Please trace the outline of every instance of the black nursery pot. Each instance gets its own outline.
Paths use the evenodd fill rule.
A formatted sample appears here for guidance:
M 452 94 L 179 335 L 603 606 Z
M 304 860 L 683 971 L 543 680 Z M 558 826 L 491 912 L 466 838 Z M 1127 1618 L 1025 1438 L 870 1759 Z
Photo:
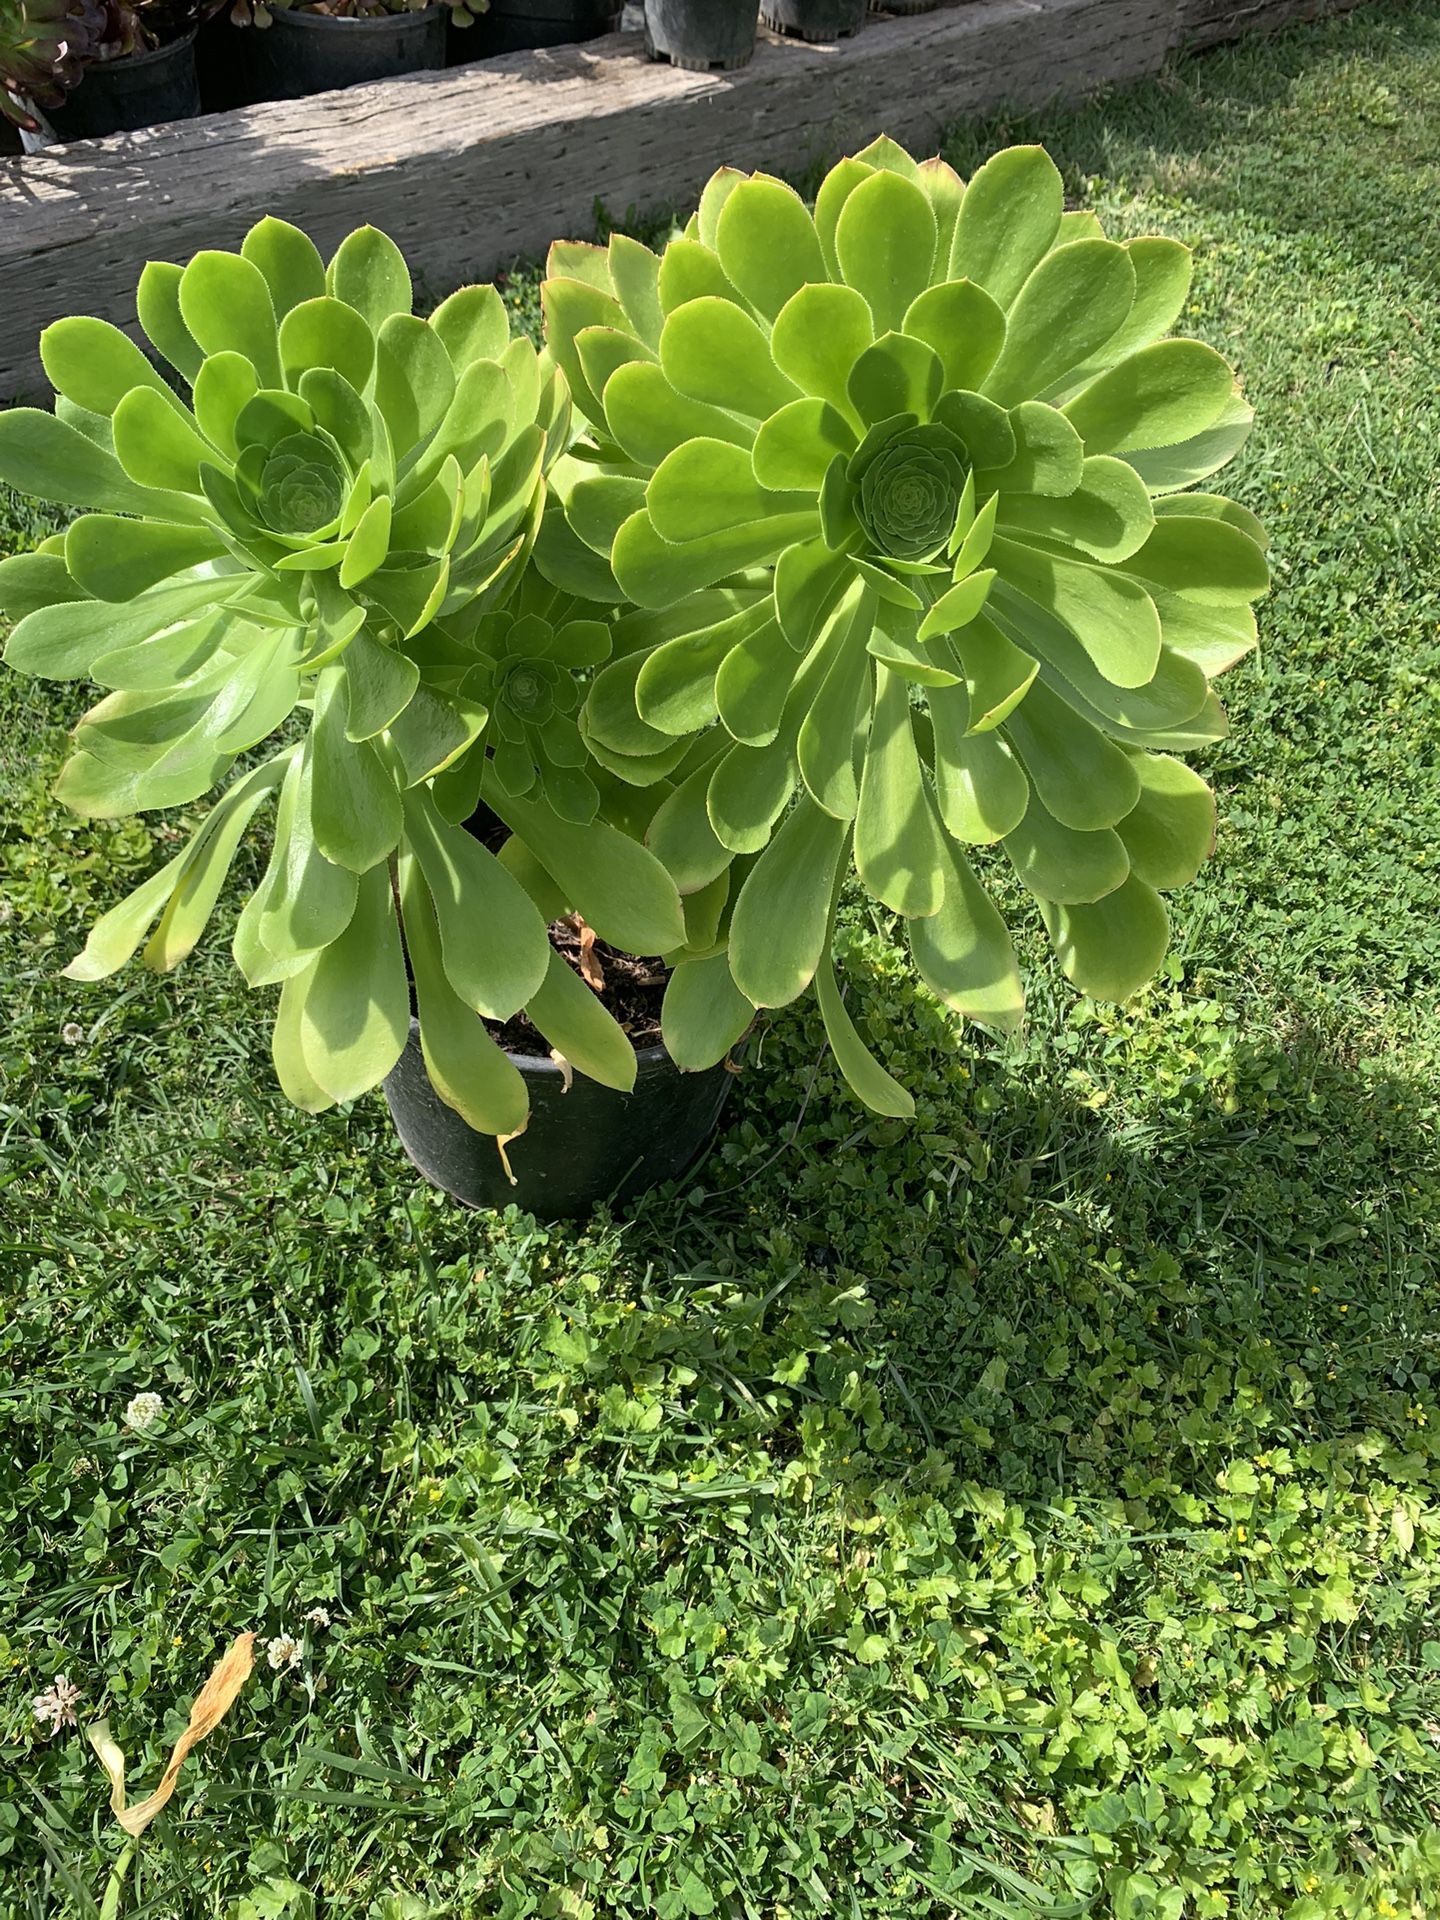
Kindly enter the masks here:
M 111 61 L 98 62 L 87 67 L 80 82 L 59 107 L 41 110 L 59 143 L 96 138 L 198 116 L 200 99 L 195 63 L 195 36 L 193 32 L 165 46 Z M 39 151 L 48 141 L 21 131 L 26 150 Z
M 668 59 L 674 66 L 693 71 L 726 71 L 741 68 L 752 58 L 758 22 L 759 0 L 645 0 L 646 48 L 651 59 Z
M 638 1049 L 635 1091 L 626 1096 L 575 1073 L 568 1094 L 561 1071 L 550 1059 L 518 1054 L 508 1056 L 525 1078 L 532 1106 L 528 1126 L 506 1149 L 517 1184 L 507 1181 L 494 1136 L 476 1132 L 434 1092 L 424 1065 L 417 1024 L 412 1021 L 409 1040 L 383 1088 L 396 1129 L 407 1155 L 430 1183 L 470 1207 L 500 1209 L 513 1202 L 542 1219 L 576 1217 L 606 1198 L 621 1203 L 682 1172 L 695 1160 L 715 1129 L 734 1077 L 722 1063 L 702 1073 L 681 1074 L 662 1045 Z
M 468 27 L 453 27 L 449 39 L 449 64 L 457 65 L 518 51 L 587 41 L 614 30 L 620 14 L 614 0 L 491 0 L 489 8 Z
M 761 17 L 769 28 L 809 42 L 830 42 L 853 35 L 865 24 L 866 0 L 762 0 Z
M 246 29 L 241 36 L 245 94 L 249 100 L 292 99 L 441 68 L 445 66 L 448 7 L 433 4 L 423 10 L 363 19 L 304 13 L 293 9 L 276 10 L 268 27 Z

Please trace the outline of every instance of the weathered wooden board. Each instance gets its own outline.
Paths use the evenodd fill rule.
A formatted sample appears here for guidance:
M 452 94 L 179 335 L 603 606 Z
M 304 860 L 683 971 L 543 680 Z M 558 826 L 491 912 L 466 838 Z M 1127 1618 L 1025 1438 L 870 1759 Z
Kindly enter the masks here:
M 1327 14 L 1351 10 L 1364 0 L 1179 0 L 1179 10 L 1183 17 L 1180 39 L 1183 45 L 1196 48 L 1236 39 L 1252 32 L 1273 30 L 1278 27 Z
M 22 396 L 42 389 L 34 342 L 45 323 L 69 311 L 95 312 L 132 327 L 134 281 L 147 258 L 185 259 L 202 246 L 233 246 L 265 211 L 301 223 L 324 249 L 367 220 L 395 235 L 424 285 L 435 294 L 541 251 L 555 235 L 591 233 L 597 197 L 613 211 L 686 203 L 718 163 L 794 170 L 887 131 L 922 148 L 960 119 L 1003 105 L 1026 108 L 1156 72 L 1174 49 L 1357 4 L 1362 0 L 964 0 L 921 17 L 873 19 L 855 40 L 820 48 L 767 38 L 740 73 L 699 76 L 645 61 L 639 35 L 619 36 L 292 102 L 276 103 L 0 162 L 0 269 L 7 289 L 5 326 L 0 332 L 0 396 Z

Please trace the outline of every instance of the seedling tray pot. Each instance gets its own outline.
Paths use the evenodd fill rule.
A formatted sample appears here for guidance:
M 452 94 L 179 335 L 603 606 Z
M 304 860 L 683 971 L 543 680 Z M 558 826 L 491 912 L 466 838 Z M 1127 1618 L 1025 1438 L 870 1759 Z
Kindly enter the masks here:
M 758 0 L 645 0 L 646 49 L 651 59 L 666 59 L 679 68 L 696 71 L 730 71 L 747 65 L 753 54 L 759 14 Z
M 509 1057 L 526 1080 L 532 1110 L 526 1129 L 505 1148 L 516 1184 L 510 1184 L 494 1137 L 474 1130 L 433 1091 L 425 1066 L 414 1021 L 407 1044 L 384 1089 L 393 1122 L 407 1155 L 429 1182 L 468 1206 L 496 1210 L 515 1203 L 543 1220 L 584 1216 L 602 1199 L 620 1203 L 682 1173 L 696 1159 L 714 1131 L 735 1077 L 723 1063 L 700 1073 L 681 1074 L 662 1045 L 638 1048 L 635 1090 L 626 1096 L 575 1073 L 567 1093 L 563 1070 L 548 1058 L 513 1053 Z
M 767 26 L 776 31 L 812 43 L 831 42 L 856 34 L 863 25 L 866 17 L 866 0 L 762 0 L 761 17 Z

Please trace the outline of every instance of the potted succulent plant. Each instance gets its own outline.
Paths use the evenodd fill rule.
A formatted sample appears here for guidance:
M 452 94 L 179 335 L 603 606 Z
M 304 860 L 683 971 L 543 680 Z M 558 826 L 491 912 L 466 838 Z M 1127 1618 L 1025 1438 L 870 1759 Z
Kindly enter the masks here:
M 592 682 L 579 723 L 593 754 L 656 798 L 645 838 L 688 896 L 728 878 L 726 974 L 711 968 L 709 992 L 673 1007 L 667 1037 L 692 1065 L 720 1056 L 755 1010 L 814 992 L 838 1062 L 859 1097 L 881 1114 L 908 1115 L 913 1101 L 867 1049 L 840 996 L 830 952 L 836 909 L 849 875 L 903 927 L 919 978 L 954 1010 L 999 1029 L 1019 1020 L 1024 996 L 1010 936 L 985 880 L 997 855 L 1035 899 L 1063 972 L 1084 993 L 1123 1002 L 1152 977 L 1168 945 L 1165 892 L 1192 880 L 1212 848 L 1216 810 L 1206 783 L 1177 756 L 1223 738 L 1226 721 L 1209 681 L 1254 646 L 1253 602 L 1267 587 L 1264 532 L 1251 514 L 1203 486 L 1243 443 L 1253 418 L 1223 357 L 1197 340 L 1165 338 L 1186 303 L 1191 256 L 1173 239 L 1105 240 L 1091 214 L 1066 212 L 1057 168 L 1034 146 L 998 153 L 969 182 L 882 139 L 828 173 L 811 210 L 780 180 L 723 169 L 710 180 L 694 220 L 664 250 L 556 248 L 544 292 L 548 344 L 592 433 L 557 476 L 571 542 L 541 542 L 541 568 L 634 603 L 624 646 Z
M 251 28 L 236 51 L 249 99 L 289 99 L 444 67 L 448 21 L 466 27 L 483 8 L 484 0 L 233 0 L 230 17 L 234 24 Z
M 1179 755 L 1224 737 L 1211 679 L 1250 650 L 1267 572 L 1259 522 L 1205 485 L 1245 440 L 1252 417 L 1223 358 L 1199 341 L 1166 337 L 1189 291 L 1190 255 L 1174 240 L 1106 241 L 1092 215 L 1065 213 L 1059 173 L 1036 147 L 999 153 L 969 182 L 882 139 L 827 174 L 812 212 L 779 180 L 722 169 L 661 256 L 619 234 L 604 249 L 557 244 L 544 290 L 548 356 L 512 341 L 494 289 L 467 289 L 420 322 L 395 248 L 363 229 L 326 266 L 296 229 L 263 221 L 239 253 L 147 268 L 137 302 L 142 327 L 192 390 L 188 406 L 123 335 L 95 320 L 61 321 L 42 340 L 57 410 L 0 416 L 0 478 L 88 511 L 38 551 L 0 566 L 12 666 L 110 689 L 81 726 L 58 792 L 82 813 L 190 805 L 301 708 L 306 732 L 243 768 L 176 858 L 98 924 L 71 974 L 102 978 L 136 952 L 167 968 L 200 938 L 245 825 L 270 796 L 278 803 L 272 860 L 237 924 L 234 952 L 252 983 L 281 985 L 275 1063 L 290 1098 L 316 1109 L 385 1082 L 403 1139 L 432 1179 L 472 1200 L 506 1198 L 493 1148 L 524 1129 L 540 1170 L 522 1200 L 561 1213 L 612 1187 L 677 1169 L 715 1121 L 728 1052 L 757 1014 L 813 991 L 839 1067 L 874 1111 L 905 1117 L 914 1103 L 866 1046 L 841 996 L 830 949 L 849 876 L 903 925 L 919 978 L 954 1010 L 1001 1029 L 1021 1018 L 1022 982 L 985 865 L 1001 857 L 1036 901 L 1064 972 L 1082 992 L 1123 1001 L 1155 972 L 1169 940 L 1163 893 L 1194 878 L 1214 843 L 1214 799 Z M 595 990 L 638 955 L 662 1045 L 641 1055 Z M 645 1095 L 576 1135 L 584 1104 Z M 589 435 L 572 440 L 572 395 Z
M 743 67 L 752 59 L 758 25 L 760 0 L 645 0 L 645 32 L 647 53 L 652 60 L 663 59 L 682 69 L 697 71 L 728 71 Z
M 39 111 L 59 107 L 104 38 L 109 17 L 105 0 L 18 0 L 0 15 L 0 113 L 9 125 L 33 134 L 40 130 Z
M 221 0 L 16 0 L 0 24 L 0 110 L 19 127 L 26 150 L 34 151 L 52 143 L 92 138 L 194 116 L 201 110 L 193 49 L 198 26 Z
M 280 987 L 272 1050 L 281 1088 L 311 1112 L 390 1081 L 402 1132 L 423 1161 L 438 1115 L 457 1126 L 468 1164 L 426 1167 L 473 1199 L 509 1199 L 512 1187 L 494 1140 L 525 1131 L 531 1079 L 546 1093 L 573 1080 L 574 1104 L 549 1099 L 515 1164 L 515 1197 L 549 1212 L 585 1204 L 630 1172 L 635 1150 L 615 1112 L 637 1080 L 635 1049 L 595 983 L 597 941 L 642 957 L 686 950 L 691 938 L 674 881 L 626 825 L 623 783 L 588 778 L 577 726 L 577 681 L 612 651 L 612 613 L 525 578 L 553 467 L 571 432 L 566 383 L 526 340 L 513 340 L 494 288 L 463 288 L 422 321 L 399 250 L 371 228 L 350 235 L 327 265 L 298 229 L 266 219 L 236 253 L 202 252 L 185 267 L 150 264 L 136 303 L 144 333 L 189 390 L 183 399 L 127 336 L 98 319 L 67 318 L 41 336 L 56 408 L 0 414 L 0 477 L 80 512 L 64 533 L 0 566 L 0 608 L 15 622 L 5 659 L 22 672 L 98 683 L 106 695 L 82 720 L 56 792 L 76 812 L 103 817 L 190 806 L 224 788 L 173 858 L 97 923 L 69 976 L 99 981 L 139 952 L 159 971 L 177 966 L 201 939 L 249 822 L 273 803 L 270 861 L 237 920 L 232 951 L 250 985 Z M 712 1126 L 725 1075 L 703 1089 L 666 1062 L 656 1097 L 668 1116 L 654 1168 L 676 1171 Z M 483 804 L 508 825 L 488 845 L 465 825 Z M 547 939 L 547 921 L 561 921 L 589 981 Z M 575 1146 L 572 1135 L 598 1103 L 604 1143 Z M 501 1043 L 522 1011 L 534 1054 Z M 679 1138 L 675 1094 L 682 1084 L 692 1134 Z M 633 1138 L 657 1132 L 639 1111 Z

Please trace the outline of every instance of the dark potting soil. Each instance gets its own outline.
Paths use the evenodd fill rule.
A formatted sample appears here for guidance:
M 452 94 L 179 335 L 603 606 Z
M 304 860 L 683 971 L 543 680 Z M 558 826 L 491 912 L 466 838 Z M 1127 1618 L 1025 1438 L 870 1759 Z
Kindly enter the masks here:
M 659 962 L 616 952 L 576 919 L 553 921 L 548 930 L 552 945 L 598 997 L 637 1048 L 661 1042 L 661 1005 L 670 970 Z M 492 1036 L 508 1052 L 548 1059 L 552 1047 L 522 1010 L 501 1026 L 487 1021 Z
M 671 971 L 657 962 L 620 953 L 596 937 L 577 917 L 552 922 L 548 930 L 552 945 L 598 996 L 637 1048 L 660 1043 L 660 1008 Z M 548 1059 L 552 1048 L 522 1010 L 502 1025 L 486 1021 L 489 1032 L 506 1051 Z M 468 832 L 496 855 L 509 837 L 509 829 L 483 802 L 463 824 Z

